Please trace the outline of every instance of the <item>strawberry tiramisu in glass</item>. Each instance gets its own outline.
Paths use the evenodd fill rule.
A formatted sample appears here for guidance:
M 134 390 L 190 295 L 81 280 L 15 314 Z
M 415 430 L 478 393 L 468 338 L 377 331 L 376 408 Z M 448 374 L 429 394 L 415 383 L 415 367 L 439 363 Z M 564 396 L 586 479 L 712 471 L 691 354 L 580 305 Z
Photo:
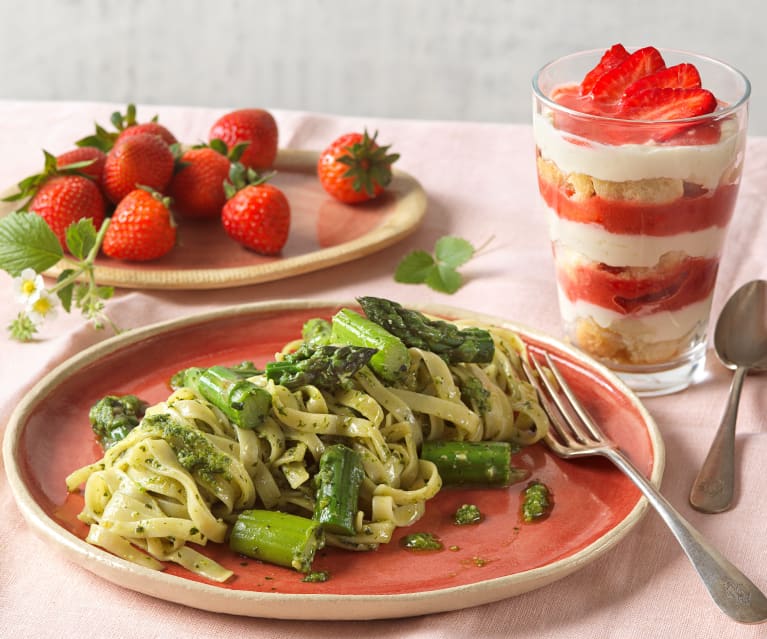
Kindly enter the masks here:
M 734 210 L 745 151 L 749 81 L 738 71 L 713 59 L 682 52 L 647 47 L 630 50 L 618 44 L 605 51 L 582 52 L 559 59 L 542 68 L 534 78 L 534 128 L 539 186 L 549 223 L 557 278 L 560 306 L 568 339 L 618 373 L 642 396 L 678 391 L 696 380 L 705 361 L 707 323 L 726 230 Z

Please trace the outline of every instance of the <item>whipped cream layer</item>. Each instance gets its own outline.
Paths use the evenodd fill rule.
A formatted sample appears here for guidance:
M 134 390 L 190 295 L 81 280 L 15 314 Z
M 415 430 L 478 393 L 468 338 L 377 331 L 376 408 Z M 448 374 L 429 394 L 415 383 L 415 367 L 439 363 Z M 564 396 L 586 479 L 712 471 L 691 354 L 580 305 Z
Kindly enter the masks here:
M 533 119 L 535 142 L 542 156 L 554 162 L 562 173 L 583 173 L 602 180 L 621 182 L 665 177 L 683 180 L 713 190 L 719 185 L 724 175 L 731 172 L 737 174 L 743 161 L 746 131 L 739 131 L 737 119 L 722 121 L 720 138 L 717 144 L 680 146 L 658 144 L 650 142 L 643 144 L 628 144 L 617 146 L 600 144 L 554 128 L 550 115 L 535 113 Z
M 677 251 L 695 257 L 714 258 L 721 254 L 726 235 L 726 228 L 712 227 L 700 231 L 681 233 L 669 236 L 641 236 L 611 233 L 596 224 L 585 224 L 560 218 L 552 208 L 545 206 L 551 241 L 556 245 L 578 254 L 583 260 L 619 267 L 654 267 L 663 255 Z

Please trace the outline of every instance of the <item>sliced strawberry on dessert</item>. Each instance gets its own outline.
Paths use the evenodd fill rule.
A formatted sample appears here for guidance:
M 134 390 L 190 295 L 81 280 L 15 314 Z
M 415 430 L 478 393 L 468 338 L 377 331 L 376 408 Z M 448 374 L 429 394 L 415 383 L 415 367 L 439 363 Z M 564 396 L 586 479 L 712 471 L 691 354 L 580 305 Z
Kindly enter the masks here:
M 633 95 L 627 96 L 623 99 L 619 113 L 620 117 L 634 120 L 651 121 L 682 120 L 707 114 L 713 112 L 717 106 L 716 98 L 710 91 L 700 88 L 658 88 L 643 91 Z M 689 123 L 653 129 L 651 138 L 657 141 L 667 140 L 690 127 Z
M 616 67 L 629 57 L 628 51 L 619 43 L 614 45 L 604 53 L 597 65 L 586 74 L 580 86 L 580 95 L 586 95 L 590 93 L 598 79 L 607 72 Z
M 645 90 L 656 88 L 699 88 L 702 86 L 700 74 L 695 66 L 689 63 L 681 63 L 661 70 L 657 72 L 644 77 L 629 85 L 624 92 L 624 97 L 641 92 Z
M 590 94 L 597 100 L 604 102 L 617 102 L 624 93 L 627 87 L 644 77 L 657 72 L 665 68 L 665 63 L 659 51 L 653 47 L 644 47 L 636 51 L 619 64 L 597 79 Z
M 649 121 L 685 119 L 702 115 L 713 112 L 717 105 L 716 99 L 710 91 L 700 88 L 654 88 L 623 98 L 620 114 L 625 118 Z

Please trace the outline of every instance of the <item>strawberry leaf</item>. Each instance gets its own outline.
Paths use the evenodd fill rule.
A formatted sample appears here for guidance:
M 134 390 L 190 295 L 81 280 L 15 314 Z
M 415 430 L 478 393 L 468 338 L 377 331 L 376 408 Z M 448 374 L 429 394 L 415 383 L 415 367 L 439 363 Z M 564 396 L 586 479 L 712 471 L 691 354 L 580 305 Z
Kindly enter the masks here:
M 405 283 L 417 284 L 425 282 L 431 270 L 436 266 L 433 257 L 425 251 L 417 250 L 404 257 L 396 269 L 394 278 L 396 282 Z
M 434 255 L 422 250 L 415 250 L 404 257 L 399 263 L 395 271 L 394 278 L 396 282 L 411 284 L 425 284 L 434 290 L 449 294 L 455 293 L 463 284 L 463 279 L 456 269 L 476 255 L 477 251 L 472 244 L 461 238 L 450 236 L 443 236 L 436 241 Z
M 455 293 L 462 286 L 462 277 L 453 267 L 443 264 L 437 264 L 429 273 L 426 280 L 426 284 L 435 291 L 451 294 Z
M 31 268 L 40 273 L 54 266 L 63 256 L 63 250 L 57 237 L 44 220 L 38 214 L 16 211 L 0 219 L 0 269 L 4 270 L 14 277 L 19 275 L 24 268 Z
M 88 254 L 92 249 L 96 241 L 96 230 L 91 218 L 83 218 L 69 225 L 65 231 L 66 237 L 66 244 L 71 254 L 78 259 L 85 259 Z
M 67 312 L 71 312 L 72 299 L 74 286 L 74 282 L 71 281 L 56 292 L 61 302 L 63 309 Z M 74 276 L 75 272 L 73 269 L 64 269 L 57 278 L 57 283 L 61 283 L 68 279 L 70 279 Z
M 98 286 L 95 291 L 96 296 L 100 299 L 105 300 L 112 298 L 114 294 L 114 287 L 110 286 Z
M 466 263 L 474 254 L 475 249 L 469 242 L 461 238 L 449 236 L 446 236 L 439 239 L 435 245 L 435 256 L 437 261 L 453 268 L 456 268 Z

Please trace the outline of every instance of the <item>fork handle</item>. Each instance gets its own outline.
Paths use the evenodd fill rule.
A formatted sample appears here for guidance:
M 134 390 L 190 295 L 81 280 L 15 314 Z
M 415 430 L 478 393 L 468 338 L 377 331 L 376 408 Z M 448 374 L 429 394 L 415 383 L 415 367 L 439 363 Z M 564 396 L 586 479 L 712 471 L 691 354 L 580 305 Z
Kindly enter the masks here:
M 767 598 L 745 575 L 714 548 L 703 537 L 654 487 L 623 453 L 616 449 L 608 449 L 603 453 L 635 483 L 671 530 L 700 577 L 717 606 L 726 614 L 740 623 L 757 623 L 767 620 Z

